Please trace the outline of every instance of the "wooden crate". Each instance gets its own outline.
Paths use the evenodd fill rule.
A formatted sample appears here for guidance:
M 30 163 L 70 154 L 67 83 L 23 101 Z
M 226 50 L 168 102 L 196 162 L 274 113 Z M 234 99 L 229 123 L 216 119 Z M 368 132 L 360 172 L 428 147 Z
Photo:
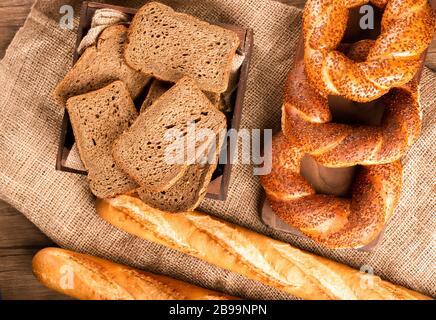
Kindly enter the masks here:
M 253 30 L 226 24 L 217 24 L 223 27 L 233 31 L 240 37 L 240 45 L 238 49 L 238 53 L 243 54 L 245 59 L 239 72 L 239 79 L 237 88 L 232 99 L 233 107 L 231 112 L 226 113 L 228 124 L 228 129 L 232 129 L 239 130 L 245 93 L 247 84 L 249 68 L 253 47 Z M 75 141 L 68 113 L 65 111 L 63 119 L 61 134 L 58 151 L 56 165 L 56 169 L 61 171 L 85 175 L 87 172 L 66 166 L 66 161 Z M 85 1 L 82 5 L 76 44 L 77 49 L 82 39 L 87 33 L 91 25 L 92 18 L 96 10 L 103 8 L 111 8 L 125 13 L 132 17 L 136 14 L 137 9 Z M 212 178 L 206 197 L 218 200 L 225 200 L 227 196 L 232 166 L 231 164 L 219 164 Z M 238 147 L 226 143 L 221 152 L 227 152 L 228 158 L 234 150 L 230 149 Z M 79 56 L 75 49 L 73 57 L 73 64 L 78 60 Z M 135 101 L 135 104 L 139 111 L 142 101 Z

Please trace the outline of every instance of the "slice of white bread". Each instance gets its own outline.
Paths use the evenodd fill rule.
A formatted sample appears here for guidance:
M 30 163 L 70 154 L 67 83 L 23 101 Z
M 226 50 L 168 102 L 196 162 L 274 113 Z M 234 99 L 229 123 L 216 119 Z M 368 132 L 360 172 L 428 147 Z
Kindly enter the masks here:
M 131 192 L 138 188 L 137 184 L 132 180 L 116 166 L 111 154 L 112 144 L 117 137 L 133 123 L 138 114 L 125 84 L 120 81 L 116 81 L 103 88 L 68 99 L 66 106 L 69 115 L 80 156 L 85 167 L 88 171 L 88 177 L 92 193 L 100 198 L 109 198 L 118 195 Z
M 185 76 L 193 78 L 202 90 L 218 93 L 225 92 L 228 86 L 232 62 L 240 41 L 238 35 L 234 32 L 218 26 L 213 25 L 186 14 L 175 12 L 172 8 L 156 2 L 151 2 L 140 8 L 134 17 L 128 31 L 128 40 L 125 50 L 125 60 L 133 68 L 146 74 L 150 74 L 164 81 L 176 82 Z
M 68 98 L 95 90 L 99 89 L 117 80 L 122 80 L 127 86 L 133 100 L 140 94 L 151 77 L 143 74 L 132 69 L 125 63 L 123 53 L 125 43 L 127 39 L 127 28 L 122 25 L 115 25 L 107 28 L 100 35 L 96 46 L 88 47 L 73 67 L 56 87 L 53 93 L 53 97 L 58 104 L 64 105 Z
M 113 156 L 117 165 L 140 185 L 149 191 L 158 192 L 167 190 L 177 182 L 185 173 L 188 168 L 188 164 L 195 164 L 204 156 L 204 152 L 211 144 L 210 140 L 198 138 L 193 144 L 196 152 L 189 152 L 186 141 L 195 138 L 194 134 L 188 134 L 188 127 L 195 125 L 195 135 L 204 129 L 209 129 L 216 136 L 226 128 L 226 119 L 223 113 L 216 109 L 197 86 L 194 80 L 188 78 L 184 78 L 175 85 L 158 99 L 137 118 L 133 125 L 116 140 L 113 146 Z

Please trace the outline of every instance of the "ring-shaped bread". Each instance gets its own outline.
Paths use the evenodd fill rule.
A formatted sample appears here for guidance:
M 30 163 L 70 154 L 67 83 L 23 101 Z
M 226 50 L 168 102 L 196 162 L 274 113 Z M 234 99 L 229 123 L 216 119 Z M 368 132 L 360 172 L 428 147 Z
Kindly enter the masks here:
M 274 137 L 272 145 L 273 160 L 271 174 L 261 177 L 261 181 L 272 209 L 283 221 L 297 228 L 307 236 L 328 247 L 335 248 L 358 248 L 369 244 L 378 236 L 392 215 L 401 194 L 402 178 L 402 167 L 399 161 L 401 157 L 419 135 L 421 127 L 421 116 L 416 82 L 413 81 L 400 88 L 395 88 L 382 97 L 385 107 L 380 126 L 351 125 L 332 122 L 332 116 L 327 98 L 323 96 L 311 85 L 306 76 L 304 62 L 300 61 L 289 74 L 286 84 L 282 116 L 282 132 Z M 318 163 L 328 167 L 340 168 L 358 165 L 351 190 L 351 198 L 345 198 L 329 195 L 317 194 L 315 188 L 300 174 L 302 159 L 307 153 Z M 364 60 L 374 43 L 366 40 L 347 46 L 341 46 L 340 50 L 355 62 Z
M 304 58 L 308 77 L 312 84 L 325 95 L 337 95 L 359 102 L 367 102 L 375 99 L 388 92 L 391 88 L 401 86 L 411 81 L 420 67 L 422 54 L 428 47 L 432 40 L 435 28 L 434 12 L 427 0 L 308 0 L 305 6 L 303 22 L 304 42 Z M 381 32 L 365 61 L 359 62 L 353 61 L 337 50 L 344 35 L 347 26 L 349 9 L 366 4 L 371 3 L 384 9 L 381 25 Z
M 311 85 L 307 79 L 304 69 L 304 65 L 301 61 L 288 76 L 285 91 L 285 100 L 282 113 L 282 129 L 285 136 L 291 141 L 293 145 L 312 155 L 315 160 L 323 166 L 337 168 L 358 165 L 367 165 L 384 164 L 399 160 L 418 137 L 421 130 L 421 114 L 416 83 L 412 82 L 401 88 L 395 88 L 381 98 L 385 107 L 380 125 L 375 126 L 334 123 L 327 98 L 320 95 Z
M 369 166 L 358 166 L 356 176 L 352 188 L 352 198 L 343 198 L 330 195 L 317 194 L 314 188 L 300 174 L 301 161 L 305 152 L 291 144 L 281 132 L 273 138 L 272 147 L 273 160 L 271 174 L 261 177 L 261 181 L 271 207 L 277 216 L 290 225 L 298 229 L 308 237 L 330 248 L 358 248 L 369 244 L 378 236 L 390 218 L 398 202 L 401 193 L 402 179 L 402 167 L 399 161 L 388 164 Z

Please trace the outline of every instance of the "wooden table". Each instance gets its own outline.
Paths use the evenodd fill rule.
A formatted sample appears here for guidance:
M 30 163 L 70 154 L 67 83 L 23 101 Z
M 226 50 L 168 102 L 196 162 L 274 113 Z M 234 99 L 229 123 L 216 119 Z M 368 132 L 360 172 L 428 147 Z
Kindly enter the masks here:
M 0 293 L 2 299 L 65 299 L 65 297 L 45 288 L 36 281 L 31 272 L 31 260 L 33 255 L 42 248 L 49 246 L 54 246 L 54 244 L 20 213 L 4 202 L 0 201 Z M 3 57 L 6 49 L 16 32 L 23 24 L 33 2 L 33 0 L 0 0 L 0 58 Z M 426 65 L 436 70 L 436 41 L 433 41 L 427 60 Z M 296 6 L 301 8 L 304 4 L 305 0 L 279 0 Z

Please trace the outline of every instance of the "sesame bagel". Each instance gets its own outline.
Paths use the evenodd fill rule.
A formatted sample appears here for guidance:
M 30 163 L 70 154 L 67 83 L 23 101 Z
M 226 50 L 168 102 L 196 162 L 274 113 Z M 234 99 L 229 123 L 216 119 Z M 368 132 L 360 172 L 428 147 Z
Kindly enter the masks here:
M 379 124 L 368 125 L 335 123 L 330 108 L 328 98 L 320 93 L 307 78 L 305 61 L 299 61 L 289 74 L 285 87 L 282 115 L 282 132 L 273 139 L 272 147 L 273 157 L 272 170 L 269 175 L 261 177 L 261 182 L 266 192 L 269 204 L 277 216 L 309 237 L 330 248 L 357 248 L 366 246 L 375 240 L 391 217 L 400 197 L 402 184 L 402 167 L 399 160 L 418 137 L 421 129 L 421 115 L 418 94 L 418 86 L 416 80 L 390 90 L 378 100 L 384 107 Z M 320 165 L 333 168 L 345 168 L 357 165 L 355 178 L 351 187 L 351 197 L 347 198 L 317 193 L 315 187 L 301 175 L 303 158 L 308 156 Z M 365 40 L 349 45 L 339 45 L 338 50 L 353 62 L 365 61 L 374 46 L 374 41 Z M 356 108 L 363 108 L 362 104 Z
M 357 102 L 366 102 L 371 101 L 387 93 L 391 88 L 401 86 L 412 80 L 419 68 L 421 56 L 431 43 L 435 28 L 435 19 L 433 10 L 427 0 L 308 0 L 305 7 L 303 21 L 304 43 L 304 59 L 308 78 L 313 85 L 325 95 L 338 95 Z M 366 59 L 360 62 L 354 61 L 343 54 L 338 48 L 343 37 L 347 26 L 349 9 L 370 3 L 384 9 L 381 25 L 381 33 L 370 50 Z
M 420 134 L 421 126 L 421 115 L 416 82 L 412 82 L 406 86 L 392 89 L 385 95 L 381 99 L 385 107 L 380 125 L 375 126 L 334 123 L 332 117 L 327 98 L 319 94 L 311 85 L 307 79 L 303 62 L 297 64 L 287 79 L 285 90 L 285 99 L 282 115 L 282 128 L 283 132 L 293 145 L 310 154 L 321 165 L 334 168 L 358 165 L 366 165 L 385 164 L 399 160 Z
M 359 248 L 371 243 L 379 234 L 392 215 L 400 197 L 402 182 L 402 167 L 399 161 L 388 164 L 358 167 L 352 190 L 352 195 L 350 199 L 337 197 L 329 195 L 316 194 L 315 189 L 300 174 L 301 160 L 305 153 L 299 148 L 292 145 L 283 134 L 280 133 L 273 138 L 272 147 L 273 160 L 271 174 L 261 177 L 261 181 L 272 209 L 283 221 L 297 228 L 308 237 L 330 248 Z

